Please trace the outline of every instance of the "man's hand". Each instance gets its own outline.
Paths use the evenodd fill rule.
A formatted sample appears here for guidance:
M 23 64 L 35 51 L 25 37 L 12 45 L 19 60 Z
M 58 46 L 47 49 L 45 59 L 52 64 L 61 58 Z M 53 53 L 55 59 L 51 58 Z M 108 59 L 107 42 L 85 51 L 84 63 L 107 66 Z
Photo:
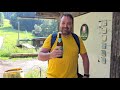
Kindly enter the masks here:
M 62 56 L 63 52 L 62 49 L 61 51 L 59 46 L 57 46 L 50 54 L 50 58 L 56 58 Z
M 83 76 L 88 76 L 89 78 L 89 59 L 87 53 L 83 54 L 81 54 L 81 56 L 83 60 L 84 73 L 85 74 L 87 74 Z

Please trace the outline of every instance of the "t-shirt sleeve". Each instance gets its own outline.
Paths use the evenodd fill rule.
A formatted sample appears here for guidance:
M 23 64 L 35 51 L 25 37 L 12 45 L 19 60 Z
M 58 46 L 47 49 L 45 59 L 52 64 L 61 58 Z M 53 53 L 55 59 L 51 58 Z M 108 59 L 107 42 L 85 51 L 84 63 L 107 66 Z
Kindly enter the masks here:
M 45 48 L 50 49 L 51 47 L 51 35 L 52 37 L 51 33 L 46 39 L 43 44 L 42 47 L 43 48 Z
M 80 54 L 83 54 L 87 52 L 84 44 L 81 38 L 82 37 L 79 37 L 80 41 Z

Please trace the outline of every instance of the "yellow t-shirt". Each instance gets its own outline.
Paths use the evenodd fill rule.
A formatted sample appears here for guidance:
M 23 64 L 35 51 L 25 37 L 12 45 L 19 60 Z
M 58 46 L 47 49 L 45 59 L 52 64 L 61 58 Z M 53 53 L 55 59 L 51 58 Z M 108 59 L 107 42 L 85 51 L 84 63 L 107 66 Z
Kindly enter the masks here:
M 72 34 L 67 37 L 63 37 L 62 35 L 63 47 L 63 58 L 54 58 L 49 60 L 48 68 L 47 73 L 47 77 L 50 78 L 77 78 L 77 73 L 78 57 L 78 52 L 79 50 L 77 45 L 72 35 Z M 57 44 L 58 37 L 56 38 L 56 42 L 55 40 L 53 47 L 52 45 L 52 49 L 51 46 L 51 35 L 49 35 L 45 41 L 42 47 L 43 48 L 48 48 L 49 50 L 51 47 L 51 52 L 56 46 Z M 79 36 L 80 42 L 80 53 L 82 54 L 86 53 L 86 50 L 84 45 L 80 37 Z

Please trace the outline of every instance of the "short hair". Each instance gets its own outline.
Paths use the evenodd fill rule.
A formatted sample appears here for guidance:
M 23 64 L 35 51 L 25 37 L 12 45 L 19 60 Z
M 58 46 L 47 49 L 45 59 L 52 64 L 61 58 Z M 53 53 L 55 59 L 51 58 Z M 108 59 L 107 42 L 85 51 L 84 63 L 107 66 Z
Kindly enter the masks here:
M 72 15 L 68 13 L 66 13 L 62 15 L 61 18 L 64 16 L 70 17 L 72 20 L 72 24 L 74 20 Z

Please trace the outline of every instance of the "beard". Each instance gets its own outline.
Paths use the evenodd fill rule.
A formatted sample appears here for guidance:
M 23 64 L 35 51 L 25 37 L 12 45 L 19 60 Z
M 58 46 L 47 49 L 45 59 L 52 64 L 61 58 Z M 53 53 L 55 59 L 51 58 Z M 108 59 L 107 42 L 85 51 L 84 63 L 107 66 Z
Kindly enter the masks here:
M 70 35 L 72 31 L 72 29 L 68 28 L 61 28 L 60 31 L 61 31 L 63 35 Z

